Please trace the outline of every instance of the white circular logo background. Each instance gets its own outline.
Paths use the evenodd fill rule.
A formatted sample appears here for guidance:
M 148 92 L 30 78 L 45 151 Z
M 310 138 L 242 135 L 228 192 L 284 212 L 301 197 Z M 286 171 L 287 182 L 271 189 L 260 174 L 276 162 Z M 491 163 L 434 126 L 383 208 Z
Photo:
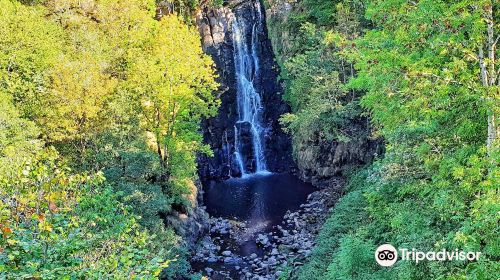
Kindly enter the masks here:
M 379 265 L 386 267 L 392 266 L 397 261 L 398 257 L 397 250 L 396 248 L 389 244 L 383 244 L 376 249 L 375 254 L 375 259 Z

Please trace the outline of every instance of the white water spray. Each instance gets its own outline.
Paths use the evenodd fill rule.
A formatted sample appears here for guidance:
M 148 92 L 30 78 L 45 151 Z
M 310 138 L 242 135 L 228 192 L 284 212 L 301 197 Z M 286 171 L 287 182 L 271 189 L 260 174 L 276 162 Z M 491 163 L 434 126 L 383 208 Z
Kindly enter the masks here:
M 264 129 L 261 118 L 262 111 L 261 94 L 255 89 L 254 80 L 258 79 L 260 74 L 260 62 L 257 49 L 258 39 L 258 34 L 262 21 L 262 17 L 260 9 L 260 4 L 256 2 L 254 21 L 251 31 L 251 42 L 250 47 L 247 43 L 246 34 L 247 27 L 244 19 L 237 15 L 232 24 L 235 70 L 236 74 L 237 88 L 238 117 L 237 124 L 249 123 L 252 139 L 253 156 L 255 161 L 255 173 L 267 171 L 267 167 L 264 152 L 265 148 L 262 140 Z M 241 154 L 240 150 L 241 140 L 238 136 L 240 132 L 237 125 L 235 127 L 235 156 L 243 176 L 248 173 L 244 164 L 245 155 Z

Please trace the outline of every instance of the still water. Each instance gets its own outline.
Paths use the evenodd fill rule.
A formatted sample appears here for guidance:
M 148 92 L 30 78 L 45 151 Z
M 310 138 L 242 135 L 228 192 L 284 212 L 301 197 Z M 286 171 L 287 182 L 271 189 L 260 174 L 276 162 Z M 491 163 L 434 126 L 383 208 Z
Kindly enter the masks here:
M 284 215 L 288 210 L 293 211 L 299 209 L 300 205 L 306 202 L 307 196 L 317 189 L 310 184 L 304 183 L 295 176 L 288 174 L 258 173 L 238 178 L 233 178 L 217 184 L 212 184 L 205 187 L 204 203 L 207 208 L 208 213 L 213 217 L 221 217 L 246 223 L 248 233 L 254 235 L 257 233 L 270 231 L 272 227 L 281 223 Z

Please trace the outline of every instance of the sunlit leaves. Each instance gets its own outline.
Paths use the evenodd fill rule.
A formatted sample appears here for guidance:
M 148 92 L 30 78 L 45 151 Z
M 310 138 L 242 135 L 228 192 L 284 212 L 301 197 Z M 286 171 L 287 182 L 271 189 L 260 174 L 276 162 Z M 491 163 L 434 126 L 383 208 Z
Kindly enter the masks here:
M 202 149 L 201 140 L 197 127 L 201 118 L 215 115 L 219 102 L 213 92 L 219 87 L 215 81 L 214 65 L 211 59 L 203 53 L 198 35 L 195 30 L 186 26 L 174 15 L 164 17 L 158 22 L 152 23 L 151 38 L 146 37 L 140 46 L 141 50 L 134 59 L 129 72 L 130 78 L 129 88 L 137 94 L 140 104 L 141 124 L 148 134 L 151 148 L 157 153 L 164 171 L 175 180 L 193 176 L 195 172 L 195 161 L 194 154 Z
M 23 2 L 0 0 L 0 236 L 0 278 L 95 279 L 155 278 L 172 262 L 160 260 L 169 254 L 163 247 L 174 248 L 179 240 L 172 230 L 164 227 L 158 213 L 168 213 L 174 201 L 190 204 L 195 193 L 195 154 L 199 151 L 207 151 L 198 132 L 200 118 L 214 115 L 218 102 L 211 92 L 217 87 L 212 60 L 203 54 L 197 33 L 173 15 L 159 22 L 155 18 L 155 2 L 148 0 L 113 0 L 93 1 L 56 0 Z M 152 180 L 160 171 L 158 160 L 147 146 L 149 126 L 145 125 L 148 112 L 143 102 L 149 98 L 153 99 L 166 120 L 176 119 L 168 128 L 162 125 L 162 143 L 168 147 L 171 181 L 162 177 Z M 186 262 L 179 257 L 180 264 L 172 273 L 186 273 Z M 104 185 L 102 169 L 111 186 Z M 133 213 L 140 213 L 144 219 L 136 218 Z M 126 207 L 119 201 L 126 201 L 132 208 Z
M 487 7 L 494 7 L 494 15 L 498 16 L 498 5 L 493 1 L 430 1 L 375 0 L 366 2 L 366 16 L 374 26 L 357 39 L 349 40 L 346 36 L 332 37 L 340 49 L 339 55 L 355 63 L 357 77 L 349 81 L 349 88 L 365 91 L 360 101 L 364 110 L 368 112 L 372 123 L 386 141 L 386 152 L 383 158 L 364 171 L 354 174 L 354 189 L 362 189 L 364 200 L 363 204 L 364 218 L 354 222 L 354 230 L 339 232 L 334 224 L 326 224 L 311 264 L 303 270 L 302 279 L 317 275 L 349 279 L 366 279 L 361 272 L 373 270 L 371 263 L 357 263 L 355 271 L 350 270 L 357 258 L 353 258 L 355 249 L 364 242 L 387 243 L 430 250 L 463 248 L 463 249 L 483 252 L 482 261 L 475 263 L 434 263 L 414 265 L 407 263 L 398 264 L 386 275 L 378 268 L 367 279 L 420 279 L 424 278 L 449 279 L 479 279 L 498 278 L 498 265 L 494 264 L 499 255 L 498 227 L 499 199 L 498 143 L 487 153 L 486 149 L 487 113 L 496 109 L 495 86 L 487 88 L 481 83 L 478 58 L 479 46 L 485 42 L 486 26 L 485 12 Z M 341 201 L 331 217 L 339 224 L 343 218 L 357 215 L 359 210 L 348 209 Z M 324 259 L 325 255 L 332 259 L 328 275 Z M 358 240 L 342 243 L 338 248 L 328 249 L 333 245 L 352 239 L 352 233 Z M 344 200 L 349 201 L 354 199 L 355 192 L 351 192 Z M 322 267 L 323 272 L 316 272 L 316 267 Z
M 18 176 L 2 181 L 0 192 L 0 223 L 3 236 L 0 240 L 3 249 L 0 253 L 0 275 L 10 278 L 29 277 L 56 278 L 66 277 L 75 278 L 97 278 L 101 275 L 112 273 L 115 278 L 132 277 L 151 278 L 169 263 L 157 258 L 158 252 L 150 251 L 147 241 L 150 236 L 138 227 L 136 220 L 128 213 L 128 209 L 116 200 L 116 194 L 108 187 L 100 186 L 103 180 L 102 176 L 69 175 L 70 170 L 59 164 L 57 155 L 54 150 L 42 151 L 18 171 Z

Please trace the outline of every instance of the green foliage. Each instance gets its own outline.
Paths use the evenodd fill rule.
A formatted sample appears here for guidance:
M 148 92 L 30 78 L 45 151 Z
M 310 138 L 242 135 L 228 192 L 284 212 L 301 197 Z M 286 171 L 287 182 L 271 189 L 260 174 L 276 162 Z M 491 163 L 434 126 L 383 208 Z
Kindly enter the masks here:
M 16 175 L 11 178 L 2 178 L 0 192 L 0 222 L 3 236 L 0 242 L 3 249 L 0 255 L 0 275 L 9 279 L 32 278 L 52 279 L 73 278 L 99 278 L 112 276 L 117 279 L 134 278 L 149 278 L 154 279 L 169 262 L 163 262 L 161 258 L 163 253 L 151 250 L 149 243 L 149 233 L 140 228 L 134 216 L 129 213 L 129 209 L 117 200 L 117 196 L 111 188 L 102 185 L 103 177 L 98 174 L 94 176 L 82 175 L 70 175 L 71 170 L 59 163 L 57 154 L 52 148 L 39 152 L 16 171 Z
M 130 89 L 137 94 L 141 107 L 141 115 L 140 124 L 147 133 L 150 145 L 157 151 L 163 174 L 166 174 L 172 185 L 172 190 L 179 190 L 178 184 L 185 185 L 185 180 L 194 178 L 196 170 L 195 153 L 208 149 L 201 144 L 202 139 L 198 131 L 198 125 L 201 118 L 215 115 L 219 102 L 212 93 L 218 86 L 215 80 L 214 65 L 211 59 L 203 54 L 199 37 L 195 30 L 187 27 L 177 18 L 173 16 L 168 16 L 161 19 L 152 30 L 154 40 L 144 42 L 143 50 L 135 59 L 130 71 Z
M 151 0 L 136 0 L 82 1 L 74 0 L 18 1 L 0 0 L 0 181 L 2 185 L 0 192 L 0 229 L 4 232 L 0 254 L 0 278 L 18 279 L 23 277 L 48 279 L 85 278 L 100 279 L 155 278 L 166 265 L 171 264 L 165 273 L 175 278 L 185 277 L 189 269 L 179 238 L 172 229 L 165 227 L 161 216 L 171 215 L 173 203 L 189 211 L 196 199 L 196 152 L 209 152 L 199 133 L 199 120 L 214 114 L 219 103 L 212 93 L 216 87 L 213 63 L 209 57 L 203 54 L 197 33 L 174 14 L 157 21 L 155 1 Z M 155 127 L 156 114 L 155 109 L 160 113 L 159 124 Z M 199 5 L 192 1 L 190 9 Z
M 498 192 L 500 170 L 499 165 L 498 141 L 490 150 L 486 151 L 487 113 L 495 110 L 498 99 L 480 82 L 478 57 L 479 47 L 486 41 L 485 12 L 488 5 L 494 5 L 494 14 L 498 16 L 498 6 L 489 1 L 458 1 L 451 4 L 445 1 L 422 1 L 414 2 L 382 0 L 367 2 L 366 16 L 375 26 L 357 39 L 348 38 L 340 32 L 335 40 L 340 56 L 354 62 L 357 76 L 349 81 L 349 88 L 366 92 L 361 98 L 361 105 L 369 114 L 378 134 L 387 140 L 385 157 L 352 177 L 349 193 L 340 200 L 322 231 L 310 261 L 298 272 L 297 279 L 497 279 L 500 249 L 498 215 L 500 202 Z M 455 250 L 480 251 L 482 259 L 478 262 L 426 262 L 418 264 L 400 261 L 389 270 L 375 264 L 372 255 L 376 246 L 389 242 L 396 247 L 417 248 L 424 251 Z
M 357 178 L 351 178 L 351 184 L 348 188 L 348 193 L 337 202 L 333 213 L 324 224 L 317 240 L 317 244 L 314 249 L 312 256 L 309 261 L 300 271 L 299 277 L 303 279 L 328 279 L 324 276 L 331 261 L 325 260 L 332 260 L 335 252 L 337 251 L 341 243 L 341 238 L 353 232 L 362 225 L 367 215 L 365 207 L 367 202 L 359 188 L 358 183 L 362 183 L 365 178 L 360 172 Z
M 42 143 L 37 139 L 39 132 L 34 123 L 24 119 L 20 118 L 18 110 L 13 105 L 12 100 L 12 96 L 8 94 L 4 91 L 0 89 L 0 174 L 6 177 L 14 176 L 13 171 L 14 170 L 23 163 L 24 159 L 31 156 L 33 152 L 37 151 L 41 147 Z
M 303 25 L 303 34 L 307 34 L 311 49 L 302 54 L 298 54 L 285 63 L 289 80 L 287 91 L 285 98 L 290 103 L 294 113 L 284 115 L 281 120 L 288 131 L 294 135 L 294 140 L 297 144 L 318 138 L 329 141 L 335 140 L 346 142 L 357 135 L 349 135 L 348 127 L 360 113 L 360 109 L 356 101 L 354 92 L 347 90 L 340 81 L 338 71 L 345 70 L 344 64 L 335 55 L 335 49 L 331 42 L 331 33 L 317 31 L 315 25 Z M 342 78 L 346 79 L 344 73 Z
M 485 40 L 485 11 L 490 2 L 475 3 L 464 1 L 452 4 L 433 1 L 406 2 L 405 1 L 366 1 L 366 19 L 359 5 L 348 0 L 341 3 L 304 1 L 293 10 L 287 23 L 270 23 L 271 35 L 277 36 L 280 29 L 295 30 L 302 25 L 301 34 L 291 34 L 296 44 L 278 46 L 277 51 L 287 85 L 286 99 L 292 106 L 293 113 L 282 116 L 282 122 L 294 138 L 295 150 L 318 135 L 328 140 L 349 141 L 341 133 L 364 108 L 375 127 L 374 136 L 383 136 L 387 142 L 385 159 L 351 177 L 350 191 L 336 206 L 331 217 L 324 226 L 310 261 L 292 278 L 307 279 L 492 279 L 498 278 L 496 259 L 499 253 L 498 224 L 495 215 L 498 211 L 498 143 L 486 154 L 486 113 L 497 110 L 498 98 L 482 85 L 479 77 L 478 48 Z M 373 261 L 372 252 L 381 243 L 432 250 L 461 248 L 485 253 L 484 259 L 476 263 L 424 263 L 417 266 L 401 262 L 391 269 L 382 269 Z M 375 27 L 361 36 L 356 26 Z M 354 63 L 354 71 L 341 71 L 341 64 L 350 65 Z M 353 89 L 356 94 L 352 100 L 345 101 Z M 494 6 L 494 14 L 498 16 L 498 6 Z M 349 79 L 354 72 L 357 78 Z
M 362 111 L 359 102 L 359 92 L 348 88 L 344 85 L 354 74 L 353 65 L 337 54 L 339 49 L 337 45 L 339 34 L 344 34 L 350 38 L 355 38 L 359 28 L 359 22 L 348 4 L 336 4 L 335 9 L 336 16 L 342 24 L 336 25 L 333 31 L 315 24 L 307 22 L 301 24 L 299 33 L 294 35 L 295 43 L 291 48 L 293 55 L 282 54 L 282 75 L 286 83 L 286 92 L 283 98 L 291 105 L 292 113 L 283 115 L 280 120 L 286 131 L 293 135 L 293 140 L 295 157 L 300 158 L 300 154 L 307 146 L 333 141 L 339 142 L 366 141 L 369 136 L 365 126 L 366 122 L 361 115 Z M 290 16 L 289 25 L 294 26 L 294 21 L 302 14 L 295 12 Z
M 358 279 L 388 279 L 388 273 L 384 273 L 374 274 L 377 267 L 373 257 L 373 253 L 376 248 L 374 244 L 371 244 L 357 237 L 348 235 L 342 238 L 339 245 L 339 250 L 333 263 L 330 264 L 328 268 L 327 279 L 349 279 L 353 278 Z M 365 268 L 362 270 L 358 269 L 361 267 Z
M 320 0 L 304 0 L 299 3 L 295 13 L 292 14 L 291 19 L 291 25 L 299 25 L 305 22 L 308 22 L 316 24 L 320 26 L 329 27 L 336 27 L 344 25 L 349 22 L 344 17 L 346 9 L 351 13 L 351 20 L 358 21 L 362 21 L 365 23 L 363 16 L 364 9 L 367 1 L 363 0 L 330 0 L 326 1 Z M 356 25 L 351 24 L 350 27 L 355 29 Z

